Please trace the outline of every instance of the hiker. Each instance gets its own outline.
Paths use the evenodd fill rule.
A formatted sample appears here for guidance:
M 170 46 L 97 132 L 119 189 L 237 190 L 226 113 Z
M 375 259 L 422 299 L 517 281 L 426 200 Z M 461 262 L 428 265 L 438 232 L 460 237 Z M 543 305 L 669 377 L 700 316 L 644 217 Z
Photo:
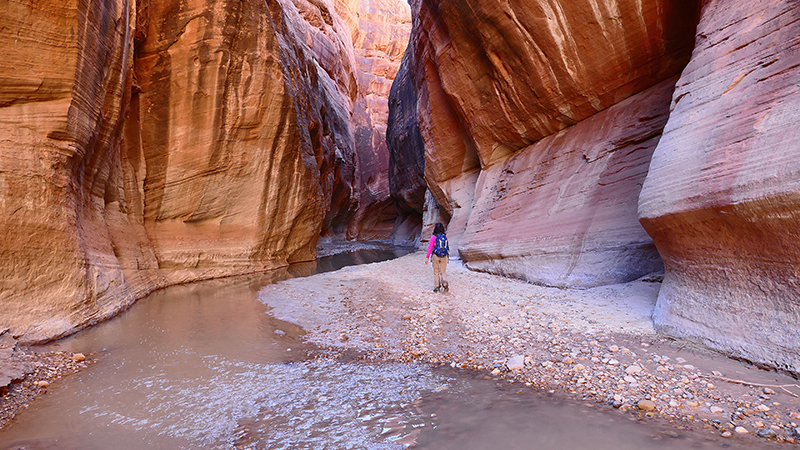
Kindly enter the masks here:
M 443 292 L 447 293 L 449 290 L 449 285 L 447 281 L 446 268 L 449 251 L 449 247 L 444 227 L 441 223 L 435 224 L 433 234 L 429 242 L 428 251 L 426 259 L 426 265 L 433 256 L 433 266 L 435 286 L 433 292 Z

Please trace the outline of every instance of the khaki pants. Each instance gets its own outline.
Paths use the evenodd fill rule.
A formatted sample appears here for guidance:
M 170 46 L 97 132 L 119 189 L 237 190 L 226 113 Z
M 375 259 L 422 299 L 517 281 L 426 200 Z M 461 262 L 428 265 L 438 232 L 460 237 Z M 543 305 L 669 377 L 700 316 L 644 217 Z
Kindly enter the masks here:
M 447 257 L 440 257 L 433 254 L 431 256 L 434 274 L 435 287 L 440 287 L 443 283 L 447 281 L 446 266 L 447 268 Z

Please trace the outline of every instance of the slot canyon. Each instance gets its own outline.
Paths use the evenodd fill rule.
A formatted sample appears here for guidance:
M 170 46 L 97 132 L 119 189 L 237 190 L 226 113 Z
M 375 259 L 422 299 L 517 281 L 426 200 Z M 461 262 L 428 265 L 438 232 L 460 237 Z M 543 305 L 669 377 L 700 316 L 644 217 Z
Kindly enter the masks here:
M 793 0 L 605 0 L 6 0 L 0 20 L 0 332 L 24 345 L 53 341 L 109 319 L 160 288 L 199 281 L 264 272 L 315 259 L 322 245 L 380 242 L 425 249 L 435 222 L 446 224 L 452 257 L 469 269 L 560 289 L 591 289 L 650 277 L 661 281 L 652 321 L 659 334 L 699 344 L 762 367 L 800 375 L 800 163 L 793 157 L 800 155 L 800 4 Z

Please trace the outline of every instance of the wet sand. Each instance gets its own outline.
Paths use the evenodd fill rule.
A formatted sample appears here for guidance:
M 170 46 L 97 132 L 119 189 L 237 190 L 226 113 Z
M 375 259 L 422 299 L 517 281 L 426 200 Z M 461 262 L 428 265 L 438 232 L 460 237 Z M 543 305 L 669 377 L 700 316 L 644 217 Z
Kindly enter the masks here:
M 6 372 L 5 368 L 24 366 L 23 375 L 8 386 L 0 389 L 0 429 L 4 428 L 16 415 L 21 410 L 27 408 L 30 402 L 39 395 L 46 394 L 51 385 L 87 366 L 87 362 L 83 360 L 77 360 L 74 353 L 68 352 L 36 352 L 23 348 L 15 348 L 10 356 L 0 361 L 0 371 Z
M 628 283 L 585 290 L 547 288 L 497 276 L 469 271 L 456 260 L 448 265 L 450 293 L 433 293 L 432 267 L 424 264 L 424 254 L 416 253 L 390 261 L 346 268 L 340 271 L 284 281 L 263 288 L 258 296 L 276 318 L 297 324 L 307 330 L 306 340 L 334 353 L 358 349 L 370 359 L 441 364 L 524 385 L 536 390 L 582 400 L 592 405 L 621 411 L 635 419 L 661 421 L 681 430 L 694 430 L 725 437 L 742 444 L 795 443 L 800 422 L 800 390 L 795 379 L 736 361 L 690 343 L 661 336 L 654 331 L 650 317 L 661 284 L 655 276 Z

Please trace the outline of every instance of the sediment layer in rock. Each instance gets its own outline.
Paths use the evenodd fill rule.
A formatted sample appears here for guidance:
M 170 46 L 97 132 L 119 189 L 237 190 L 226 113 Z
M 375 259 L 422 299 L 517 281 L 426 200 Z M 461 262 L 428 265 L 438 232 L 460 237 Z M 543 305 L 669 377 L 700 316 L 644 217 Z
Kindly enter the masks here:
M 796 223 L 800 204 L 800 146 L 800 97 L 798 87 L 800 80 L 800 8 L 795 1 L 761 1 L 745 4 L 713 0 L 704 4 L 693 57 L 677 84 L 671 114 L 642 189 L 639 208 L 642 224 L 653 238 L 667 269 L 654 317 L 659 331 L 697 340 L 733 355 L 800 373 L 800 303 L 797 296 L 800 291 L 800 231 Z
M 465 232 L 460 239 L 459 252 L 469 268 L 512 276 L 536 283 L 564 287 L 588 287 L 629 281 L 663 268 L 651 239 L 637 221 L 637 195 L 668 114 L 674 78 L 628 99 L 568 129 L 548 137 L 479 173 Z
M 399 163 L 407 165 L 394 171 L 398 179 L 410 178 L 418 169 L 412 156 L 424 153 L 424 177 L 434 201 L 428 214 L 449 221 L 448 234 L 453 252 L 461 255 L 471 268 L 510 275 L 549 285 L 589 286 L 630 280 L 661 267 L 650 238 L 642 231 L 636 212 L 639 191 L 651 154 L 668 114 L 670 87 L 657 88 L 659 93 L 642 93 L 680 73 L 691 54 L 699 2 L 658 1 L 645 4 L 624 0 L 607 3 L 521 1 L 415 1 L 411 2 L 414 19 L 412 38 L 392 101 L 414 101 L 414 107 L 404 106 L 390 127 L 389 136 L 407 137 L 410 121 L 415 119 L 421 142 L 406 138 L 406 147 L 393 150 Z M 629 112 L 618 109 L 630 98 Z M 412 197 L 398 188 L 397 197 Z M 411 190 L 418 199 L 423 189 Z

